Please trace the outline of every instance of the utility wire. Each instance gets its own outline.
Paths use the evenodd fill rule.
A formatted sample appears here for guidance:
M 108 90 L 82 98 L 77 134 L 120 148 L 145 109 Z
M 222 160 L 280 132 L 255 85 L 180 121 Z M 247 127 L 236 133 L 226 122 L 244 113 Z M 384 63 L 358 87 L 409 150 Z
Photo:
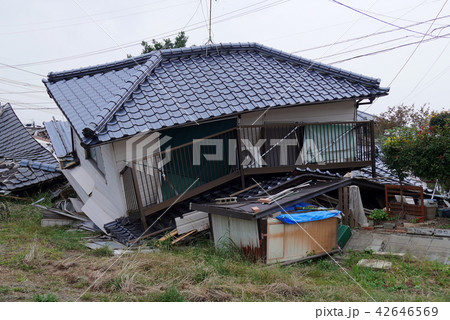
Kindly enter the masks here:
M 434 23 L 439 16 L 446 5 L 448 1 L 449 0 L 446 0 L 440 9 L 436 16 L 434 20 L 430 25 L 426 32 L 420 41 L 414 49 L 413 51 L 402 66 L 395 76 L 389 84 L 388 86 L 389 88 L 392 84 L 397 78 L 401 73 L 409 62 L 417 50 L 424 40 L 426 36 L 432 27 Z
M 4 32 L 0 33 L 0 35 L 6 36 L 20 34 L 36 32 L 43 31 L 59 29 L 77 26 L 90 24 L 94 23 L 91 20 L 86 22 L 81 22 L 61 25 L 59 26 L 53 26 L 41 28 L 30 30 L 18 31 L 8 32 Z M 97 21 L 103 21 L 116 19 L 121 18 L 138 15 L 145 14 L 145 13 L 159 11 L 176 7 L 196 2 L 194 1 L 186 2 L 165 7 L 161 8 L 154 8 L 147 10 L 143 10 L 133 13 L 120 15 L 113 18 L 106 18 L 100 19 Z
M 18 70 L 24 72 L 25 72 L 42 77 L 45 77 L 45 75 L 37 73 L 20 68 L 15 66 L 3 63 L 0 62 L 0 66 L 1 64 L 2 66 Z
M 435 37 L 435 36 L 425 33 L 424 33 L 414 30 L 404 27 L 394 24 L 366 13 L 362 11 L 345 4 L 336 0 L 328 0 L 330 1 L 337 4 L 370 18 L 388 25 L 399 28 L 403 30 L 411 32 L 425 36 Z
M 420 79 L 414 87 L 408 94 L 407 96 L 403 98 L 403 102 L 404 101 L 414 93 L 416 92 L 416 90 L 422 82 L 428 75 L 447 49 L 449 47 L 450 43 L 449 41 L 440 53 L 433 62 L 431 66 L 428 68 L 426 72 Z
M 291 1 L 289 0 L 279 0 L 272 3 L 265 4 L 255 8 L 254 7 L 269 1 L 270 0 L 265 0 L 254 4 L 231 11 L 213 18 L 215 24 L 220 23 L 261 11 Z M 14 65 L 20 67 L 34 65 L 53 63 L 72 60 L 105 53 L 119 50 L 120 49 L 116 46 L 106 48 L 84 53 L 60 58 L 45 60 L 29 63 L 20 64 Z M 204 20 L 193 24 L 189 29 L 176 29 L 155 35 L 139 40 L 129 42 L 121 45 L 122 48 L 127 48 L 138 45 L 144 40 L 145 41 L 153 39 L 157 39 L 166 37 L 175 36 L 181 31 L 192 31 L 200 29 L 204 27 Z M 248 11 L 241 12 L 241 11 L 246 10 Z
M 336 61 L 329 63 L 331 65 L 340 63 L 360 58 L 374 55 L 391 51 L 397 49 L 409 46 L 420 43 L 421 41 L 415 41 L 417 42 L 413 42 L 400 45 L 380 50 L 363 54 L 358 55 L 348 58 Z M 422 42 L 423 43 L 439 40 L 435 38 L 430 38 L 423 41 Z M 445 35 L 450 36 L 450 32 Z
M 338 44 L 346 43 L 358 40 L 364 39 L 375 36 L 389 33 L 401 30 L 402 29 L 396 28 L 384 31 L 379 31 L 369 34 L 352 38 L 340 41 L 335 44 Z M 316 50 L 317 49 L 319 49 L 330 46 L 332 44 L 324 44 L 326 45 L 322 45 L 305 49 L 294 51 L 291 53 L 298 53 Z M 424 21 L 415 23 L 407 26 L 405 27 L 411 27 L 416 26 L 430 22 L 434 21 L 436 19 L 430 19 Z M 450 18 L 450 14 L 445 16 L 440 17 L 437 19 L 441 19 Z

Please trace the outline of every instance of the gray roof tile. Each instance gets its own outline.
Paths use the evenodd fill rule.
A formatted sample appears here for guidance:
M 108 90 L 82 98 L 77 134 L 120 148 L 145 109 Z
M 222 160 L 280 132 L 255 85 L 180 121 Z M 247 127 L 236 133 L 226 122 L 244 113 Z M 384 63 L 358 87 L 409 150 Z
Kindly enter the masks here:
M 56 100 L 77 134 L 87 144 L 110 141 L 112 139 L 121 138 L 121 134 L 132 135 L 144 130 L 156 130 L 176 124 L 217 116 L 219 107 L 221 114 L 229 114 L 262 108 L 330 101 L 346 98 L 372 98 L 387 94 L 388 88 L 380 88 L 378 80 L 353 73 L 298 57 L 253 43 L 223 44 L 157 51 L 134 58 L 113 63 L 58 73 L 50 73 L 45 83 L 52 97 Z M 145 119 L 145 125 L 136 126 L 136 118 Z
M 10 105 L 0 106 L 0 191 L 14 191 L 26 188 L 61 176 L 58 163 L 51 153 L 39 144 L 28 132 L 17 117 Z

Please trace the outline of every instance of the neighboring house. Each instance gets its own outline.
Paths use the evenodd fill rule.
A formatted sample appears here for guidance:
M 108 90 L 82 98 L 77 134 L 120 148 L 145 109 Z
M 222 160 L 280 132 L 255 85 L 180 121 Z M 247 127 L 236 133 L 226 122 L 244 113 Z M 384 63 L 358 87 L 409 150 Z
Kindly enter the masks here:
M 70 125 L 73 150 L 63 155 L 77 159 L 78 164 L 62 170 L 84 203 L 83 211 L 101 228 L 107 223 L 121 217 L 139 213 L 145 226 L 145 217 L 170 207 L 175 201 L 181 201 L 233 179 L 241 179 L 244 186 L 244 177 L 249 175 L 288 172 L 297 167 L 344 170 L 374 165 L 373 122 L 358 122 L 357 113 L 359 103 L 371 102 L 378 97 L 388 94 L 389 89 L 378 86 L 381 81 L 308 60 L 257 44 L 224 44 L 157 51 L 122 61 L 64 72 L 50 73 L 44 82 L 49 93 L 66 117 Z M 285 157 L 279 155 L 282 150 L 287 150 Z M 203 156 L 195 158 L 200 149 Z M 210 145 L 220 140 L 220 145 Z M 49 131 L 52 142 L 54 134 Z
M 359 110 L 357 112 L 357 120 L 360 121 L 376 121 L 376 116 L 373 115 L 363 111 Z
M 0 106 L 0 193 L 5 193 L 16 192 L 45 183 L 50 182 L 55 179 L 61 177 L 61 172 L 57 161 L 48 150 L 47 150 L 34 139 L 20 121 L 9 104 Z

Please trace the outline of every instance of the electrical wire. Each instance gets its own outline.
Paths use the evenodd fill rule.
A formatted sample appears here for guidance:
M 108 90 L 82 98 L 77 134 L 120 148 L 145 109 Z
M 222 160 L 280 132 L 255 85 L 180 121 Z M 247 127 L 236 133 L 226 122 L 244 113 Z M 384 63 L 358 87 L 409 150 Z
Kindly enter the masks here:
M 18 31 L 8 32 L 0 32 L 0 36 L 7 36 L 11 35 L 31 33 L 36 32 L 60 29 L 77 26 L 90 24 L 94 23 L 91 21 L 87 21 L 85 22 L 81 22 L 62 25 L 58 26 L 54 26 L 41 28 L 29 30 Z M 125 14 L 110 18 L 99 19 L 98 21 L 102 21 L 113 20 L 133 16 L 144 14 L 150 12 L 154 12 L 172 8 L 196 2 L 197 1 L 190 1 L 179 4 L 173 5 L 161 8 L 154 8 L 147 10 L 143 10 L 133 13 L 129 14 Z
M 434 23 L 434 22 L 439 16 L 446 5 L 448 1 L 449 0 L 446 0 L 440 9 L 436 16 L 434 21 L 432 22 L 424 35 L 405 62 L 395 76 L 391 81 L 388 86 L 389 87 L 391 86 L 393 82 L 394 82 L 404 69 L 411 59 L 424 40 L 426 36 L 432 27 Z
M 267 2 L 271 0 L 264 0 L 257 3 L 231 11 L 227 13 L 213 17 L 214 22 L 213 25 L 227 21 L 258 12 L 291 1 L 289 0 L 279 0 L 272 3 L 265 4 L 259 7 L 254 8 L 254 7 Z M 116 46 L 106 48 L 93 51 L 65 57 L 34 62 L 14 65 L 20 67 L 53 63 L 72 60 L 110 52 L 119 50 Z M 132 41 L 121 45 L 122 48 L 128 48 L 134 46 L 140 45 L 143 40 L 148 41 L 154 39 L 158 39 L 166 37 L 176 36 L 181 31 L 192 31 L 200 29 L 204 27 L 204 21 L 203 21 L 192 24 L 190 28 L 184 30 L 182 29 L 176 29 L 169 31 L 144 38 L 144 39 Z M 251 9 L 243 12 L 239 12 L 247 9 Z
M 0 62 L 0 65 L 17 70 L 28 73 L 42 77 L 45 77 L 45 75 L 34 72 L 27 70 L 11 65 L 3 63 Z
M 337 64 L 356 59 L 360 58 L 374 55 L 391 51 L 397 49 L 409 46 L 420 43 L 421 41 L 415 41 L 417 42 L 413 42 L 396 46 L 376 51 L 363 54 L 344 59 L 336 61 L 329 63 L 331 65 Z M 422 43 L 425 43 L 438 40 L 439 39 L 433 38 L 423 40 Z M 445 35 L 450 36 L 450 32 Z
M 350 6 L 336 0 L 328 0 L 330 1 L 344 7 L 363 15 L 380 22 L 391 26 L 399 28 L 403 30 L 418 34 L 425 36 L 436 37 L 430 34 L 424 33 L 404 27 L 394 24 L 366 13 L 362 11 Z

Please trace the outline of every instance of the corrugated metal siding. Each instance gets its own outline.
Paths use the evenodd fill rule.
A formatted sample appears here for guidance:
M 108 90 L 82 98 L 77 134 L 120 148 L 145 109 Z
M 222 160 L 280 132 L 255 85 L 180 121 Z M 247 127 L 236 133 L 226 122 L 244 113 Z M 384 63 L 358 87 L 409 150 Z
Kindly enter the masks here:
M 291 224 L 285 224 L 276 219 L 269 218 L 268 221 L 267 244 L 267 263 L 282 262 L 300 259 L 309 255 L 314 255 L 330 251 L 338 247 L 337 241 L 338 218 L 331 218 L 323 220 L 290 225 Z
M 260 248 L 259 241 L 257 220 L 246 220 L 223 216 L 219 215 L 211 214 L 211 220 L 214 240 L 216 248 L 224 247 L 230 244 L 230 241 L 239 247 L 256 248 Z

